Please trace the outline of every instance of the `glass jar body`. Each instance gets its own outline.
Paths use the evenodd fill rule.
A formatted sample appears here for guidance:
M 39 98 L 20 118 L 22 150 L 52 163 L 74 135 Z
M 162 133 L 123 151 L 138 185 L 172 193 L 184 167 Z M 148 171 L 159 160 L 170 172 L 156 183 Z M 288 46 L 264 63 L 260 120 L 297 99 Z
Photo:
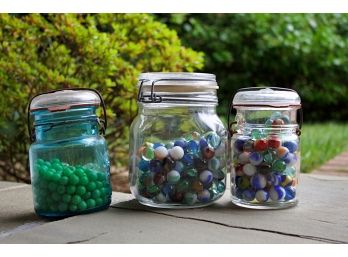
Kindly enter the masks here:
M 36 127 L 36 142 L 32 144 L 29 150 L 30 167 L 33 195 L 34 207 L 36 212 L 39 216 L 50 217 L 61 217 L 96 211 L 107 208 L 111 201 L 110 168 L 106 143 L 104 138 L 99 135 L 98 124 L 94 114 L 95 109 L 85 108 L 77 110 L 72 110 L 61 113 L 50 113 L 47 111 L 40 111 L 33 114 L 37 122 L 43 124 Z
M 216 114 L 215 105 L 205 106 L 201 104 L 191 105 L 176 104 L 170 103 L 144 104 L 140 103 L 138 115 L 134 120 L 130 129 L 130 151 L 129 166 L 130 174 L 129 178 L 131 191 L 141 204 L 163 208 L 190 208 L 208 205 L 220 198 L 225 191 L 226 175 L 226 159 L 227 133 L 221 121 Z
M 250 208 L 263 209 L 274 209 L 290 207 L 296 205 L 298 201 L 297 187 L 300 170 L 300 142 L 298 125 L 296 123 L 296 113 L 298 108 L 276 108 L 238 107 L 236 116 L 237 128 L 231 139 L 230 145 L 231 147 L 230 151 L 232 159 L 231 172 L 231 187 L 232 201 L 237 205 Z

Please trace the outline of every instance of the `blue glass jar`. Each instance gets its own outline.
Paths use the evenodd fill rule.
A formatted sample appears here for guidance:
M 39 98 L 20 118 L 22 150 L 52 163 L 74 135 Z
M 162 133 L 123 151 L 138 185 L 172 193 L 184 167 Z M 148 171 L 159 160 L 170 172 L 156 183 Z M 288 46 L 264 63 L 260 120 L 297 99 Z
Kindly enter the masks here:
M 36 212 L 39 216 L 50 217 L 61 217 L 96 211 L 107 208 L 111 201 L 110 168 L 106 143 L 103 134 L 106 128 L 105 106 L 102 98 L 98 92 L 90 89 L 71 89 L 55 91 L 38 95 L 30 100 L 28 115 L 28 126 L 32 141 L 29 151 L 30 168 L 34 207 Z M 102 105 L 104 112 L 104 119 L 99 119 L 96 113 L 97 107 Z M 34 129 L 30 129 L 30 115 L 34 120 Z

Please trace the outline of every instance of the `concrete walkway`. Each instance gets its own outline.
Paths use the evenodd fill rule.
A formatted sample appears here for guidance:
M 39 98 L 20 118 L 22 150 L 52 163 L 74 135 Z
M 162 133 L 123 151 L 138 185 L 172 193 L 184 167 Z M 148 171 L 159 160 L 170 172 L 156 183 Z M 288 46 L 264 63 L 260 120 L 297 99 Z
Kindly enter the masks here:
M 66 243 L 70 244 L 91 243 L 255 243 L 348 243 L 348 206 L 346 202 L 348 198 L 348 177 L 306 174 L 302 174 L 300 178 L 299 191 L 299 205 L 289 209 L 264 211 L 247 209 L 235 206 L 231 202 L 228 188 L 223 197 L 210 207 L 184 210 L 167 210 L 151 208 L 139 205 L 132 195 L 114 192 L 112 203 L 109 209 L 101 212 L 77 216 L 55 221 L 49 221 L 38 218 L 33 211 L 31 189 L 30 185 L 20 184 L 0 181 L 0 243 Z
M 312 172 L 312 174 L 321 174 L 341 176 L 348 176 L 348 151 L 341 153 L 321 166 Z

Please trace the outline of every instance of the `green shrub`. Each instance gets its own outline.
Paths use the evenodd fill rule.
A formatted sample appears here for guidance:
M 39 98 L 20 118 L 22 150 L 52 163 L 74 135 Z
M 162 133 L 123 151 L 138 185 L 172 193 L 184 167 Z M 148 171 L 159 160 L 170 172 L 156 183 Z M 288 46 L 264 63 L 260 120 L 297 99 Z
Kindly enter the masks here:
M 203 67 L 203 55 L 188 48 L 183 47 L 175 31 L 169 29 L 149 15 L 145 14 L 124 14 L 76 15 L 12 15 L 0 14 L 0 21 L 0 137 L 0 177 L 8 179 L 15 177 L 28 182 L 27 153 L 29 141 L 26 129 L 26 111 L 28 100 L 37 93 L 55 89 L 70 87 L 87 87 L 99 90 L 105 99 L 109 123 L 107 135 L 112 164 L 123 165 L 127 161 L 128 139 L 128 126 L 136 113 L 136 86 L 138 74 L 143 71 L 192 71 Z
M 220 113 L 225 115 L 228 101 L 238 88 L 252 86 L 277 86 L 295 88 L 300 94 L 304 104 L 304 113 L 305 121 L 312 120 L 318 121 L 327 120 L 347 120 L 348 114 L 347 104 L 348 96 L 348 14 L 173 14 L 156 16 L 170 27 L 176 29 L 183 43 L 205 53 L 206 60 L 205 71 L 216 74 L 220 85 L 219 95 L 220 99 Z

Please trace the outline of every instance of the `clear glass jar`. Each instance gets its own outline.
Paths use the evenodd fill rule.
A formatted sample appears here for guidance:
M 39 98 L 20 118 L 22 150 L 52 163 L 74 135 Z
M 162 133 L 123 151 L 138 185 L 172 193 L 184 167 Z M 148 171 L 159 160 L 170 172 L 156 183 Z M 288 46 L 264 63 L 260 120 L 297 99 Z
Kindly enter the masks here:
M 106 143 L 104 137 L 99 133 L 104 133 L 106 126 L 105 106 L 103 100 L 98 92 L 90 89 L 73 89 L 69 90 L 61 90 L 37 95 L 29 102 L 28 121 L 28 128 L 33 142 L 30 147 L 29 152 L 31 178 L 33 195 L 34 207 L 37 214 L 44 217 L 61 217 L 96 211 L 107 208 L 111 201 L 110 168 Z M 99 119 L 95 111 L 101 103 L 104 111 L 104 120 Z M 30 115 L 34 120 L 34 129 L 31 129 Z
M 274 209 L 290 207 L 297 204 L 297 187 L 300 170 L 300 130 L 302 123 L 302 114 L 298 117 L 297 113 L 301 108 L 301 101 L 299 96 L 295 91 L 284 88 L 245 88 L 238 91 L 233 100 L 233 107 L 237 111 L 234 124 L 230 124 L 230 151 L 232 155 L 231 166 L 231 190 L 233 203 L 243 207 L 261 209 Z
M 215 75 L 199 73 L 143 73 L 139 77 L 138 115 L 134 120 L 130 129 L 130 159 L 129 166 L 130 174 L 129 178 L 131 191 L 141 204 L 163 208 L 189 208 L 209 205 L 221 197 L 225 191 L 226 175 L 226 161 L 227 131 L 216 113 L 217 100 L 216 91 L 218 87 L 215 79 Z

